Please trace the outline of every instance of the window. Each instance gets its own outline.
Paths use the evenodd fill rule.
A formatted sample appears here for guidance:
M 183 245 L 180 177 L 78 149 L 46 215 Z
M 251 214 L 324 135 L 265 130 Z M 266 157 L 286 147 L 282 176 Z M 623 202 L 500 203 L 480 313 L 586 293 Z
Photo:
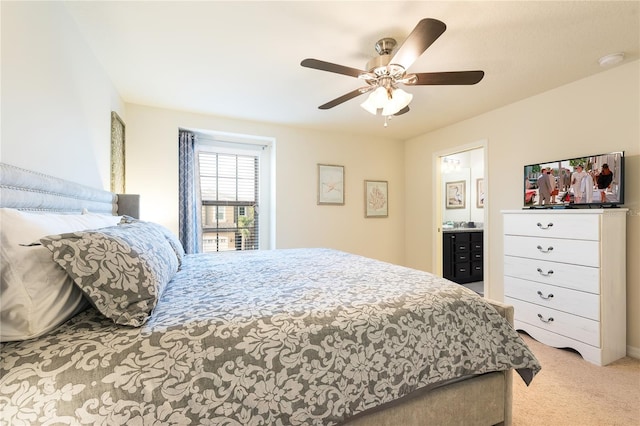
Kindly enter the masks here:
M 203 248 L 203 252 L 238 250 L 255 250 L 259 248 L 259 178 L 260 174 L 259 167 L 260 163 L 258 155 L 246 154 L 238 154 L 199 150 L 198 155 L 198 163 L 201 195 Z
M 270 137 L 179 128 L 179 233 L 181 241 L 189 253 L 231 250 L 275 249 L 275 139 Z

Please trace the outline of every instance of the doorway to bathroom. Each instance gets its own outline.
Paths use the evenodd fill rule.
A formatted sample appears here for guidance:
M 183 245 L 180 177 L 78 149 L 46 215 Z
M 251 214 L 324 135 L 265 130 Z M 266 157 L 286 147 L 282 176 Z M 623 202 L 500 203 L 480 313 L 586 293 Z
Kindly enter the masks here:
M 485 165 L 486 157 L 486 140 L 467 147 L 459 147 L 446 152 L 440 152 L 434 160 L 438 163 L 436 169 L 438 184 L 436 213 L 437 237 L 435 242 L 436 264 L 442 276 L 467 287 L 481 295 L 485 295 L 485 270 L 486 234 L 487 224 L 485 219 L 487 209 L 486 202 L 487 198 Z

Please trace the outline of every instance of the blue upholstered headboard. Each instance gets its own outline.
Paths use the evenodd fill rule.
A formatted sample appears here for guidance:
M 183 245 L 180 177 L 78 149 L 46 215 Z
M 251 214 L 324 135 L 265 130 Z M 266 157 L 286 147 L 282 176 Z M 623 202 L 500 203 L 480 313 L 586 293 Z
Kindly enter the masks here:
M 129 194 L 119 195 L 100 189 L 95 188 L 10 165 L 0 162 L 0 207 L 5 207 L 38 212 L 80 213 L 83 208 L 93 213 L 110 214 L 125 214 L 135 217 L 139 217 L 139 196 Z

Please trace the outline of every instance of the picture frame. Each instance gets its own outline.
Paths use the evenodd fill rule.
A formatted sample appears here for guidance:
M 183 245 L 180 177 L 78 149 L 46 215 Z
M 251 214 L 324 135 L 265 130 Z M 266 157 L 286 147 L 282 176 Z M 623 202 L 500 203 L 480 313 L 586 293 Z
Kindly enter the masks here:
M 318 164 L 318 186 L 317 190 L 318 194 L 317 203 L 319 205 L 345 205 L 344 188 L 344 183 L 345 171 L 344 166 L 324 164 Z
M 484 179 L 479 177 L 476 181 L 476 207 L 479 208 L 484 208 L 485 197 L 484 184 Z
M 466 208 L 466 181 L 462 180 L 463 181 L 446 182 L 445 187 L 446 203 L 445 205 L 446 209 L 462 209 Z
M 365 180 L 364 183 L 365 209 L 365 218 L 384 218 L 388 217 L 388 181 L 383 181 Z
M 111 114 L 111 145 L 110 168 L 110 191 L 119 194 L 124 194 L 126 189 L 125 180 L 125 125 L 123 121 L 116 112 L 112 111 Z

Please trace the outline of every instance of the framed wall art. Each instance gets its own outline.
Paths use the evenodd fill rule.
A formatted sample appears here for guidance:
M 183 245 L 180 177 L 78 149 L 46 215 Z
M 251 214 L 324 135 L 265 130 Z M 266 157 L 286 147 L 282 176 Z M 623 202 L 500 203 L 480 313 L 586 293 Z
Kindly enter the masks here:
M 117 113 L 112 111 L 111 114 L 111 170 L 110 191 L 116 193 L 121 194 L 125 194 L 125 125 L 124 123 Z
M 379 181 L 365 180 L 365 217 L 369 218 L 372 217 L 388 217 L 388 181 Z
M 318 164 L 318 198 L 317 203 L 320 205 L 344 205 L 345 201 L 344 194 L 344 174 L 345 176 L 344 166 L 334 165 Z
M 456 181 L 454 182 L 445 182 L 446 200 L 446 209 L 465 209 L 466 191 L 466 181 Z
M 476 181 L 476 207 L 479 208 L 483 208 L 484 206 L 485 198 L 484 183 L 484 179 L 479 177 Z

